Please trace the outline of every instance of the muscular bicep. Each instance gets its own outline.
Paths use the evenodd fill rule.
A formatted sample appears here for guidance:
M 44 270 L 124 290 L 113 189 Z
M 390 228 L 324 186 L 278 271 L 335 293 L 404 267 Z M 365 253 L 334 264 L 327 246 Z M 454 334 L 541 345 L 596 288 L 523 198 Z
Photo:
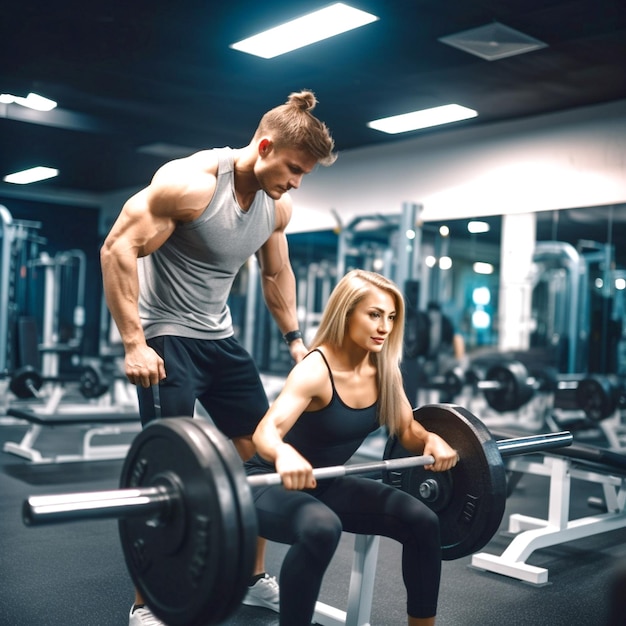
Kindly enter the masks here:
M 272 277 L 277 275 L 285 268 L 290 268 L 289 251 L 285 230 L 291 217 L 291 202 L 286 193 L 280 200 L 276 201 L 276 215 L 275 230 L 258 252 L 257 255 L 262 274 L 267 277 Z
M 262 276 L 266 278 L 271 278 L 277 276 L 284 269 L 290 266 L 288 246 L 287 240 L 284 232 L 275 231 L 257 253 L 257 257 Z
M 128 254 L 137 257 L 146 256 L 161 246 L 174 230 L 176 223 L 174 219 L 165 212 L 159 209 L 161 202 L 154 199 L 151 190 L 147 188 L 137 193 L 127 201 L 111 230 L 105 243 L 106 246 L 116 250 L 118 254 L 124 255 Z

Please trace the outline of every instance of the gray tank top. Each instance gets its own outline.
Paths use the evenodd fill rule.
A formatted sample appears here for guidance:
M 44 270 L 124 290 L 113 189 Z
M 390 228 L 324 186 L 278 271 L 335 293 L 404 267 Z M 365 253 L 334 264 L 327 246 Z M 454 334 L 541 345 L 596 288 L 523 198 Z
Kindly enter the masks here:
M 217 184 L 213 198 L 201 216 L 191 222 L 180 224 L 164 244 L 151 254 L 138 260 L 140 290 L 139 297 L 139 310 L 146 338 L 164 335 L 176 335 L 190 338 L 209 339 L 221 339 L 234 335 L 232 320 L 227 302 L 235 277 L 243 264 L 268 240 L 275 227 L 275 202 L 261 190 L 257 192 L 252 204 L 247 211 L 243 211 L 237 202 L 234 187 L 234 162 L 232 148 L 216 149 L 218 156 Z

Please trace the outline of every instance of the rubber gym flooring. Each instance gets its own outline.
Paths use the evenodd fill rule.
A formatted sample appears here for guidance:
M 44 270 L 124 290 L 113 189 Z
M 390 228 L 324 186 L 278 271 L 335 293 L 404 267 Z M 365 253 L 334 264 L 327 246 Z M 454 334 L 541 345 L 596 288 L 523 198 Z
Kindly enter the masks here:
M 36 464 L 0 451 L 0 626 L 126 626 L 133 595 L 114 520 L 78 522 L 45 527 L 27 528 L 21 522 L 21 503 L 28 495 L 116 488 L 122 461 L 100 461 L 53 464 Z M 609 592 L 617 568 L 626 562 L 626 529 L 586 538 L 532 553 L 528 563 L 549 568 L 549 583 L 539 587 L 470 567 L 470 557 L 444 563 L 437 626 L 604 626 L 608 620 Z M 399 546 L 390 540 L 381 539 L 372 616 L 372 626 L 393 626 L 406 624 Z M 324 580 L 320 601 L 345 609 L 352 557 L 353 537 L 345 535 Z M 546 516 L 548 480 L 544 477 L 525 475 L 508 500 L 502 529 L 511 513 Z M 266 609 L 242 606 L 225 624 L 232 626 L 268 626 L 278 624 L 277 615 Z M 61 427 L 49 430 L 40 438 L 41 448 L 56 453 L 78 442 L 77 427 Z M 593 514 L 587 506 L 588 496 L 602 496 L 600 485 L 572 481 L 572 518 Z M 27 428 L 19 423 L 0 424 L 0 447 L 7 441 L 19 441 Z M 268 544 L 267 571 L 277 575 L 286 548 L 282 545 Z M 498 532 L 483 551 L 500 555 L 511 539 Z

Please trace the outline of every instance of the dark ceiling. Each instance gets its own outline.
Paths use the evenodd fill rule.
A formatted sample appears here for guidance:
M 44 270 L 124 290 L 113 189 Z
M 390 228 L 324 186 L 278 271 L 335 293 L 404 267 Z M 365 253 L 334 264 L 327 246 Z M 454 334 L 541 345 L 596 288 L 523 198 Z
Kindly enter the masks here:
M 350 0 L 349 4 L 380 16 L 377 22 L 317 44 L 268 60 L 233 51 L 228 44 L 329 4 L 327 0 L 290 1 L 131 0 L 108 2 L 13 0 L 4 3 L 0 31 L 0 93 L 27 94 L 30 90 L 58 101 L 59 107 L 50 113 L 36 113 L 15 105 L 0 105 L 0 177 L 20 169 L 43 164 L 60 169 L 59 177 L 29 186 L 44 191 L 107 192 L 144 185 L 162 162 L 190 150 L 223 145 L 240 146 L 248 143 L 261 114 L 301 88 L 312 88 L 320 100 L 316 112 L 331 128 L 339 151 L 414 137 L 416 133 L 391 136 L 365 127 L 370 119 L 456 102 L 479 111 L 477 118 L 422 133 L 442 133 L 453 126 L 471 126 L 527 117 L 626 98 L 626 8 L 622 0 Z M 496 22 L 543 41 L 548 47 L 491 62 L 440 42 L 439 38 Z M 170 146 L 161 157 L 137 151 L 153 143 Z

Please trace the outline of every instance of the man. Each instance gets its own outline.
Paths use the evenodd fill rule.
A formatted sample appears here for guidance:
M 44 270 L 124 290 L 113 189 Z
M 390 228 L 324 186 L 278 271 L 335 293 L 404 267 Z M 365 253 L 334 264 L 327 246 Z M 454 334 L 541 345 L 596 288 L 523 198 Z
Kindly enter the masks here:
M 298 363 L 307 351 L 297 324 L 295 278 L 289 259 L 285 230 L 293 210 L 288 191 L 299 187 L 303 177 L 318 164 L 331 165 L 335 160 L 334 143 L 326 126 L 310 113 L 318 101 L 310 90 L 291 94 L 286 103 L 265 113 L 249 145 L 239 149 L 210 149 L 166 164 L 157 171 L 150 184 L 127 201 L 101 249 L 104 292 L 109 309 L 120 333 L 125 352 L 125 375 L 137 387 L 142 425 L 158 417 L 192 416 L 197 399 L 218 426 L 232 440 L 243 460 L 253 455 L 252 432 L 269 407 L 257 368 L 249 354 L 236 342 L 227 301 L 236 273 L 253 253 L 258 257 L 265 301 L 289 347 L 292 358 Z M 259 540 L 254 578 L 244 603 L 278 610 L 278 585 L 264 570 L 265 541 Z M 129 626 L 159 624 L 138 594 L 129 617 Z

